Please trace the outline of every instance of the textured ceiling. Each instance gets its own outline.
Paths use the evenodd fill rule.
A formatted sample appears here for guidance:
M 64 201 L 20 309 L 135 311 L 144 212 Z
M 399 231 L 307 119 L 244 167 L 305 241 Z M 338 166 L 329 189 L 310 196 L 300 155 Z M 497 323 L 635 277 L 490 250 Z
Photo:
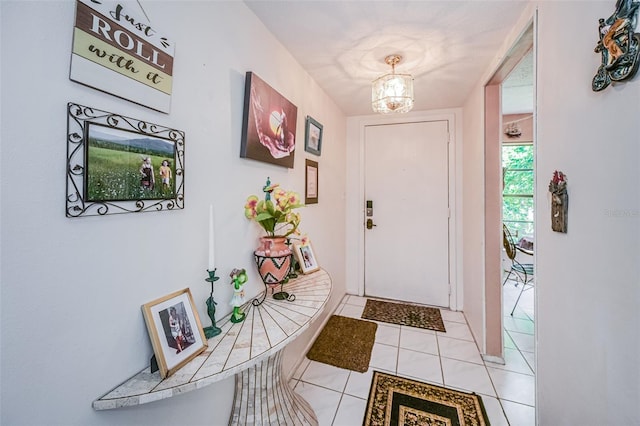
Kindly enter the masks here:
M 383 62 L 385 57 L 396 52 L 405 58 L 395 69 L 400 73 L 411 73 L 414 77 L 415 103 L 414 110 L 427 110 L 462 106 L 473 87 L 479 80 L 525 7 L 527 2 L 515 1 L 436 1 L 424 0 L 404 1 L 313 1 L 245 0 L 246 4 L 348 116 L 371 114 L 371 82 L 380 75 L 390 72 L 390 67 Z
M 502 109 L 505 114 L 529 113 L 533 112 L 533 56 L 532 51 L 529 51 L 516 66 L 513 70 L 502 83 Z

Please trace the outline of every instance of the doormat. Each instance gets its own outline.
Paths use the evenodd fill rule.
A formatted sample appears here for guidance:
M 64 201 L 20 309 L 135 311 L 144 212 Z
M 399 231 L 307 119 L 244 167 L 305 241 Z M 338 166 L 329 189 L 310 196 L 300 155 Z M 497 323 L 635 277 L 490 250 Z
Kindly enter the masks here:
M 367 319 L 395 324 L 433 330 L 442 332 L 446 332 L 443 320 L 439 309 L 435 308 L 412 305 L 400 303 L 395 303 L 368 299 L 361 317 Z
M 307 355 L 309 359 L 341 368 L 359 372 L 366 372 L 368 369 L 377 328 L 377 323 L 336 315 L 332 315 L 315 341 Z
M 442 426 L 446 425 L 475 426 L 486 426 L 490 425 L 481 397 L 474 393 L 461 392 L 446 388 L 388 374 L 374 371 L 365 417 L 363 425 L 397 425 L 401 426 L 426 425 Z

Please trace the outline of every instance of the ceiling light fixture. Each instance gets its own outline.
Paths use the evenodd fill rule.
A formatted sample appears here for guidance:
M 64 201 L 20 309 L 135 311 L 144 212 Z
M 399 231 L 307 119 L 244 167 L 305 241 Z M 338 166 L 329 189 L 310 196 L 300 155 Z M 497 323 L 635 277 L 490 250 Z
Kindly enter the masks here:
M 402 57 L 394 54 L 386 57 L 384 62 L 392 67 L 392 73 L 383 75 L 372 82 L 372 105 L 373 111 L 384 114 L 393 112 L 402 113 L 409 112 L 412 108 L 414 103 L 413 88 L 413 77 L 409 74 L 395 74 L 395 65 L 401 61 Z

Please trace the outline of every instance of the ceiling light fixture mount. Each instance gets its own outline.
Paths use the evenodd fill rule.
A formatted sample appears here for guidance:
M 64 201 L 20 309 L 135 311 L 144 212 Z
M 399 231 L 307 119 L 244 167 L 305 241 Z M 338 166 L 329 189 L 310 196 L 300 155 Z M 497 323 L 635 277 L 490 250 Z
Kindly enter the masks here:
M 393 112 L 402 113 L 409 112 L 413 107 L 414 102 L 413 89 L 413 77 L 409 74 L 395 74 L 395 66 L 402 60 L 402 56 L 394 54 L 385 57 L 385 63 L 392 67 L 392 73 L 383 75 L 372 82 L 372 105 L 373 111 L 384 114 Z

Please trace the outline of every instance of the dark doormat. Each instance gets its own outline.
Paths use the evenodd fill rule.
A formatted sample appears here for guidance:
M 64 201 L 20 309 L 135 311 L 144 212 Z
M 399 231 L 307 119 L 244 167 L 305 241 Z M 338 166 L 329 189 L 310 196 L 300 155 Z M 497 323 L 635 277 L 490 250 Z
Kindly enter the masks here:
M 359 372 L 366 372 L 368 368 L 377 328 L 377 323 L 336 315 L 332 315 L 307 354 L 308 359 Z
M 396 376 L 390 374 L 374 371 L 363 426 L 382 425 L 397 425 L 402 426 L 431 425 L 490 426 L 481 397 L 474 393 L 467 393 Z
M 435 308 L 398 303 L 367 299 L 363 313 L 361 318 L 384 322 L 432 330 L 446 332 L 446 331 L 439 308 Z

